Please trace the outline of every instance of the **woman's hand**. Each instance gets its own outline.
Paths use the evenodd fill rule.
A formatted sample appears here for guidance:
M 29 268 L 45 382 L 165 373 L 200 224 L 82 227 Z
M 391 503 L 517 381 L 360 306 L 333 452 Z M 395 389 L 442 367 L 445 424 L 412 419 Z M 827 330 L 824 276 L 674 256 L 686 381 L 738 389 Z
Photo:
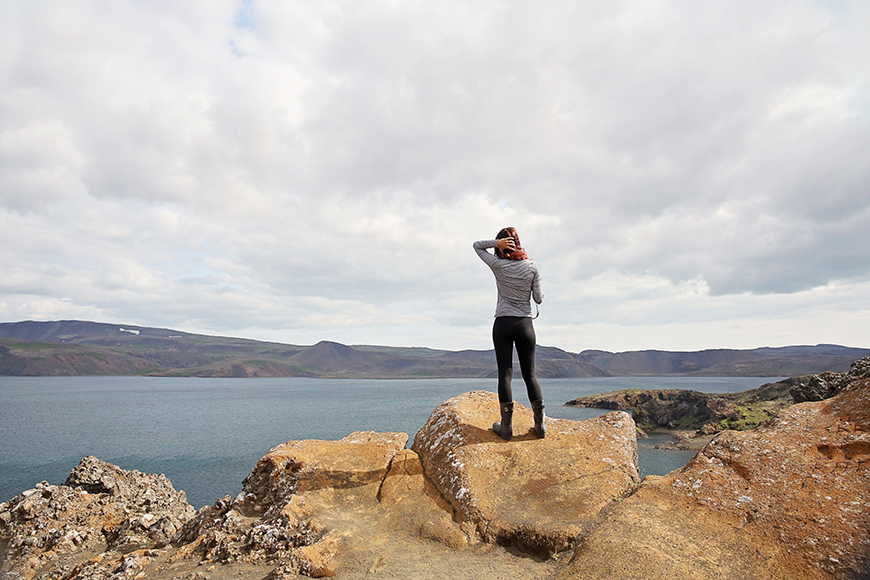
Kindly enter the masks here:
M 506 238 L 502 238 L 497 240 L 497 246 L 500 251 L 505 252 L 506 250 L 513 251 L 516 249 L 514 240 L 511 236 Z

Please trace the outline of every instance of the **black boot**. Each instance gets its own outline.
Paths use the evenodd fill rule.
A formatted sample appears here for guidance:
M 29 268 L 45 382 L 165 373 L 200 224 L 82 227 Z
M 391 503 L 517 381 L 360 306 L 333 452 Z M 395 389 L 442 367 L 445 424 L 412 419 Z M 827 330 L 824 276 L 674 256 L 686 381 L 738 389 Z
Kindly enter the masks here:
M 514 409 L 514 402 L 513 401 L 506 403 L 500 403 L 501 422 L 495 422 L 493 425 L 493 431 L 505 440 L 510 441 L 512 437 L 512 417 Z
M 534 416 L 535 429 L 539 437 L 543 439 L 546 435 L 547 425 L 547 420 L 544 411 L 544 405 L 542 400 L 532 402 L 532 408 Z

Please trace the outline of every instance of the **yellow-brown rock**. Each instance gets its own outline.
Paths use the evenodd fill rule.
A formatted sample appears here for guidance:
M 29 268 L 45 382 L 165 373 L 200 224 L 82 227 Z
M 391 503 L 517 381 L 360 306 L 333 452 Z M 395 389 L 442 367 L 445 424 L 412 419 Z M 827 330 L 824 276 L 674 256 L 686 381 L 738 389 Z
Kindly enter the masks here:
M 332 576 L 340 569 L 346 572 L 367 562 L 384 561 L 385 546 L 392 559 L 400 559 L 396 546 L 430 539 L 452 549 L 463 549 L 467 544 L 466 536 L 452 518 L 453 510 L 426 479 L 417 454 L 404 448 L 408 436 L 403 433 L 356 432 L 338 441 L 293 441 L 277 446 L 261 459 L 245 481 L 243 493 L 235 499 L 228 497 L 202 510 L 185 527 L 175 540 L 179 548 L 175 558 L 199 558 L 202 562 L 239 563 L 267 563 L 275 566 L 268 578 L 274 580 L 296 577 L 300 574 L 315 577 Z
M 403 450 L 408 438 L 405 433 L 355 432 L 338 441 L 309 440 L 288 442 L 274 448 L 258 462 L 243 484 L 243 492 L 235 499 L 227 497 L 201 510 L 174 539 L 184 557 L 198 556 L 202 561 L 271 563 L 277 565 L 271 577 L 280 578 L 303 574 L 315 577 L 332 576 L 335 572 L 336 558 L 341 550 L 344 523 L 355 519 L 355 511 L 368 512 L 378 505 L 377 496 L 394 456 Z
M 404 433 L 355 432 L 338 441 L 307 440 L 293 441 L 279 445 L 258 461 L 257 465 L 243 482 L 246 505 L 250 505 L 255 512 L 260 513 L 270 508 L 280 510 L 293 495 L 320 490 L 334 490 L 360 488 L 377 484 L 367 492 L 377 494 L 377 490 L 386 475 L 391 460 L 407 443 L 408 435 Z
M 425 539 L 435 540 L 455 549 L 464 549 L 468 544 L 468 539 L 453 519 L 453 510 L 425 476 L 419 457 L 414 451 L 406 449 L 401 451 L 394 457 L 387 475 L 382 484 L 378 498 L 385 511 L 393 521 L 389 524 L 394 528 L 402 527 Z
M 865 380 L 854 383 L 832 400 L 795 405 L 780 412 L 776 418 L 752 432 L 723 432 L 682 469 L 662 477 L 647 477 L 636 494 L 622 502 L 585 543 L 577 548 L 572 564 L 560 575 L 561 579 L 611 578 L 688 579 L 870 578 L 870 383 Z
M 426 473 L 440 493 L 453 505 L 460 518 L 472 522 L 483 541 L 511 546 L 537 554 L 551 554 L 568 548 L 575 539 L 589 532 L 598 521 L 603 508 L 630 490 L 638 478 L 635 424 L 627 413 L 615 412 L 587 421 L 549 420 L 548 436 L 541 440 L 534 434 L 532 411 L 516 403 L 514 415 L 514 438 L 508 443 L 493 433 L 490 425 L 499 419 L 498 400 L 493 393 L 477 391 L 458 396 L 440 405 L 417 435 L 412 448 L 420 457 Z
M 338 441 L 295 441 L 275 447 L 251 472 L 239 497 L 227 496 L 196 513 L 163 476 L 125 471 L 92 457 L 84 458 L 61 487 L 43 482 L 0 505 L 1 577 L 35 580 L 177 580 L 287 580 L 300 577 L 470 579 L 508 577 L 518 580 L 656 579 L 867 580 L 870 575 L 870 379 L 857 380 L 832 399 L 791 406 L 755 431 L 722 433 L 682 469 L 661 477 L 650 476 L 638 485 L 634 423 L 621 412 L 582 422 L 551 419 L 546 440 L 534 436 L 531 410 L 516 404 L 514 440 L 507 443 L 491 432 L 491 423 L 499 418 L 496 395 L 473 391 L 439 405 L 408 450 L 405 433 L 354 433 Z M 575 543 L 576 548 L 544 560 L 522 556 L 497 544 L 544 556 Z

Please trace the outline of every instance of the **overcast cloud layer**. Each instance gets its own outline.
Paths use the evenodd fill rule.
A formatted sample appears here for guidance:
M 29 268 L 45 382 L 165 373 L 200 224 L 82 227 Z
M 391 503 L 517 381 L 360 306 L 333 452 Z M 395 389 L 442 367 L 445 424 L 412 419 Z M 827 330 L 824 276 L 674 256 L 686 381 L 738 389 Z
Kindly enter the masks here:
M 446 348 L 489 348 L 496 289 L 490 272 L 470 248 L 474 240 L 492 238 L 501 226 L 514 225 L 543 274 L 545 301 L 536 324 L 539 342 L 577 352 L 586 348 L 691 350 L 828 343 L 870 347 L 870 94 L 868 90 L 870 9 L 865 1 L 680 1 L 508 2 L 193 0 L 10 0 L 0 23 L 0 321 L 88 319 L 304 344 L 320 341 Z

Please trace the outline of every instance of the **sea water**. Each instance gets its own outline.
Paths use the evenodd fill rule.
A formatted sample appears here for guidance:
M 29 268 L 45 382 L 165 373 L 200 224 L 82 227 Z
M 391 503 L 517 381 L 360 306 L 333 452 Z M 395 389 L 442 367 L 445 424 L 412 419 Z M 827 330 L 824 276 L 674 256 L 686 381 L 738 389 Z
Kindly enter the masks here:
M 196 508 L 211 504 L 224 495 L 237 495 L 244 477 L 271 448 L 286 441 L 305 439 L 336 440 L 358 430 L 407 432 L 411 440 L 439 404 L 451 397 L 473 390 L 496 390 L 492 379 L 318 379 L 308 378 L 224 379 L 137 377 L 0 377 L 0 501 L 5 501 L 43 480 L 60 485 L 80 459 L 90 454 L 128 470 L 165 474 Z M 607 411 L 562 406 L 567 401 L 581 396 L 627 388 L 657 389 L 676 388 L 712 392 L 735 392 L 754 388 L 777 379 L 749 378 L 624 377 L 541 380 L 548 416 L 580 420 L 595 417 Z M 653 449 L 654 440 L 639 440 L 640 474 L 663 474 L 681 467 L 694 453 Z M 528 407 L 522 382 L 515 381 L 514 398 Z

